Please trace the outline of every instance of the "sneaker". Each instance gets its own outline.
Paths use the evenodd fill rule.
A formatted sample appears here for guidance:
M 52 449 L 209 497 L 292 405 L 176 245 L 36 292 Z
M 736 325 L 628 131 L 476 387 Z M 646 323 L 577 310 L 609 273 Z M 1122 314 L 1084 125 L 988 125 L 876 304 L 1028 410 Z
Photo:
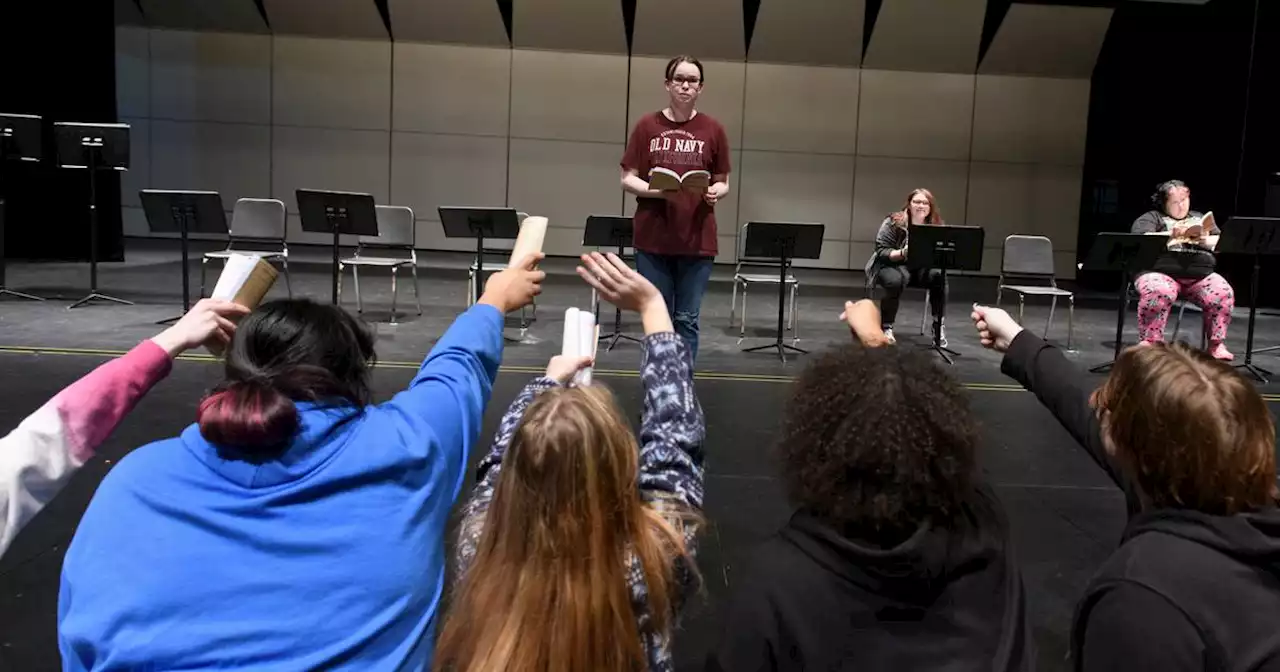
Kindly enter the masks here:
M 936 340 L 941 347 L 948 347 L 948 342 L 945 330 L 945 326 L 941 320 L 934 322 L 933 327 Z
M 1219 342 L 1215 344 L 1211 344 L 1209 350 L 1209 354 L 1215 359 L 1222 361 L 1230 361 L 1234 360 L 1234 355 L 1227 350 L 1224 343 Z
M 894 335 L 892 326 L 886 326 L 881 328 L 888 343 L 892 344 L 896 344 L 896 340 Z

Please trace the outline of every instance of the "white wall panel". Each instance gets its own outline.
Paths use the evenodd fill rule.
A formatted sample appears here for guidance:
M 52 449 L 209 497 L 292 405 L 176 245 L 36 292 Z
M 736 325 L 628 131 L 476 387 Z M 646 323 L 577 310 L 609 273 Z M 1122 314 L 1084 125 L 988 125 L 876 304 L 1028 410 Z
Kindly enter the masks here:
M 448 238 L 445 235 L 437 213 L 429 213 L 429 218 L 423 218 L 423 213 L 415 212 L 417 218 L 416 227 L 416 244 L 419 249 L 454 251 L 466 252 L 475 250 L 475 239 Z M 460 268 L 456 277 L 465 279 L 466 275 L 465 270 Z
M 391 27 L 397 43 L 410 40 L 507 47 L 510 43 L 498 4 L 492 0 L 387 0 Z
M 208 190 L 220 192 L 225 207 L 230 210 L 240 197 L 264 198 L 270 196 L 271 130 L 266 126 L 196 122 L 152 121 L 151 126 L 152 160 L 152 187 L 161 189 Z
M 947 159 L 968 159 L 970 150 L 974 95 L 974 77 L 969 75 L 871 70 L 861 71 L 858 125 L 858 154 L 865 156 Z
M 512 76 L 511 137 L 616 143 L 626 138 L 627 86 L 627 56 L 525 50 L 515 50 L 513 54 Z
M 1015 74 L 1048 77 L 1090 79 L 1115 9 L 1108 7 L 1088 7 L 1042 4 L 1012 3 L 984 55 L 978 71 L 983 74 Z
M 438 206 L 504 206 L 506 198 L 507 144 L 506 138 L 407 133 L 393 133 L 391 156 L 392 161 L 390 203 L 411 207 L 418 219 L 438 220 Z
M 584 143 L 521 139 L 512 139 L 510 151 L 510 179 L 507 202 L 512 207 L 532 215 L 548 217 L 550 227 L 582 229 L 588 215 L 621 213 L 618 161 L 623 151 L 622 144 Z
M 1077 244 L 1083 175 L 1083 166 L 1035 165 L 1032 172 L 1031 199 L 1035 209 L 1030 218 L 1033 230 L 1040 235 L 1048 236 L 1055 242 L 1055 250 L 1076 250 Z
M 1027 164 L 973 162 L 969 190 L 969 224 L 985 228 L 985 247 L 999 249 L 1005 237 L 1017 233 L 1037 233 L 1033 218 L 1035 210 L 1032 191 L 1033 166 Z
M 543 250 L 548 256 L 558 256 L 577 257 L 589 248 L 582 247 L 582 227 L 576 228 L 566 228 L 552 227 L 547 229 Z
M 737 235 L 724 235 L 725 227 L 720 227 L 717 239 L 718 253 L 714 260 L 715 263 L 735 263 L 738 258 L 739 241 Z
M 271 118 L 271 37 L 267 35 L 154 30 L 151 36 L 151 111 L 155 118 L 177 120 L 238 122 L 268 124 Z
M 321 3 L 311 0 L 262 0 L 266 15 L 272 31 L 277 35 L 284 34 L 311 35 L 335 38 L 386 39 L 388 34 L 376 3 L 368 0 L 325 0 Z
M 800 154 L 769 152 L 743 151 L 739 222 L 760 221 L 805 222 L 820 223 L 826 226 L 825 236 L 827 240 L 849 240 L 849 225 L 853 196 L 854 156 Z
M 733 149 L 738 149 L 742 136 L 742 113 L 745 91 L 745 63 L 703 60 L 705 83 L 696 108 L 712 116 L 723 125 Z M 663 109 L 669 104 L 669 96 L 664 88 L 665 68 L 669 58 L 632 57 L 630 104 L 626 133 L 633 127 L 640 116 Z
M 819 153 L 852 154 L 856 151 L 859 74 L 858 69 L 748 63 L 746 69 L 742 146 L 746 149 L 777 150 Z
M 865 270 L 866 264 L 874 252 L 874 243 L 862 241 L 850 241 L 848 268 L 855 271 L 855 275 L 851 278 L 850 297 L 863 297 L 863 289 L 865 285 Z
M 391 85 L 391 43 L 386 41 L 339 40 L 276 36 L 274 40 L 273 105 L 275 125 L 382 130 L 390 129 Z
M 1003 161 L 1076 165 L 1084 163 L 1090 93 L 1090 81 L 1009 76 L 982 75 L 977 77 L 974 124 L 973 159 L 983 161 Z
M 127 26 L 116 28 L 115 59 L 117 110 L 119 117 L 150 117 L 150 111 L 150 30 L 142 27 Z
M 953 225 L 964 225 L 968 189 L 967 184 L 969 167 L 967 162 L 867 157 L 857 157 L 854 185 L 852 240 L 873 242 L 881 222 L 891 212 L 902 209 L 910 193 L 917 188 L 927 188 L 934 194 L 938 209 L 945 221 Z
M 376 203 L 385 204 L 389 202 L 389 133 L 385 131 L 362 131 L 276 127 L 272 136 L 272 196 L 285 202 L 291 214 L 297 212 L 295 192 L 298 188 L 372 193 Z M 295 214 L 290 220 L 289 241 L 325 244 L 333 239 L 323 234 L 302 234 Z
M 393 124 L 396 130 L 499 136 L 506 136 L 509 122 L 510 100 L 511 50 L 504 48 L 476 47 L 396 42 L 395 48 Z
M 138 192 L 142 189 L 151 188 L 152 181 L 151 160 L 150 121 L 145 119 L 125 118 L 121 117 L 119 121 L 130 125 L 130 169 L 123 173 L 120 178 L 121 198 L 122 205 L 128 207 L 141 207 L 141 200 Z
M 125 206 L 121 209 L 123 235 L 129 237 L 152 237 L 144 211 L 141 207 Z

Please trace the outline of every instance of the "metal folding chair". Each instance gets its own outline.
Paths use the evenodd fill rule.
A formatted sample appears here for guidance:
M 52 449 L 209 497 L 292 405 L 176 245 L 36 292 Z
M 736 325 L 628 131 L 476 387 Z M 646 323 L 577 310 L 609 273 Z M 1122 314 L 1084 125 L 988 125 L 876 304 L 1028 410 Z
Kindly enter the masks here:
M 417 273 L 416 244 L 416 225 L 413 211 L 409 207 L 377 205 L 376 209 L 378 236 L 359 236 L 355 255 L 339 260 L 338 298 L 341 303 L 342 277 L 343 270 L 350 265 L 352 269 L 357 301 L 358 312 L 363 313 L 363 308 L 359 278 L 360 267 L 388 268 L 391 274 L 391 323 L 396 322 L 397 273 L 400 268 L 408 267 L 412 274 L 417 312 L 421 316 L 420 290 Z
M 228 243 L 226 249 L 205 253 L 201 258 L 200 297 L 205 295 L 207 265 L 211 259 L 226 260 L 235 254 L 257 254 L 268 262 L 279 261 L 283 269 L 289 297 L 292 298 L 291 281 L 289 271 L 286 220 L 286 208 L 282 201 L 275 199 L 263 199 L 241 198 L 235 205 L 228 233 Z

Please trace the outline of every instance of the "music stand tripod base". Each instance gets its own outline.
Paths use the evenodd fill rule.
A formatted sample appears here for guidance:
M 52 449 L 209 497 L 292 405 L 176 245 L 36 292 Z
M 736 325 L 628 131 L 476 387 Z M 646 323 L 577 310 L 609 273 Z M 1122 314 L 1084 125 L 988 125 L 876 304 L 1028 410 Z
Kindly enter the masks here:
M 939 336 L 936 334 L 932 341 L 924 347 L 937 353 L 948 365 L 954 365 L 954 358 L 960 356 L 960 353 L 942 345 Z
M 11 296 L 22 299 L 38 301 L 44 301 L 44 298 L 14 290 L 2 287 L 0 287 L 0 297 L 5 296 Z
M 786 362 L 786 354 L 788 350 L 800 354 L 809 354 L 809 351 L 803 349 L 792 345 L 780 342 L 777 342 L 743 349 L 742 352 L 757 352 L 775 348 L 781 361 Z
M 85 297 L 68 306 L 68 310 L 74 309 L 88 304 L 95 301 L 102 301 L 114 303 L 121 305 L 135 305 L 134 302 L 96 292 L 94 292 Z

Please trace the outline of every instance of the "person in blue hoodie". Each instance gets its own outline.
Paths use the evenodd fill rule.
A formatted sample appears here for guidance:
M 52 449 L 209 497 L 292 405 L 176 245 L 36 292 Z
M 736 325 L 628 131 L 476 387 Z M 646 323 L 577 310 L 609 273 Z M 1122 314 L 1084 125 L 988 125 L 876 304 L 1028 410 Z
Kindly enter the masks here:
M 58 610 L 59 640 L 64 670 L 203 669 L 315 670 L 392 670 L 429 668 L 445 566 L 443 537 L 500 363 L 504 314 L 525 306 L 539 293 L 543 276 L 536 256 L 491 277 L 479 303 L 460 316 L 435 346 L 406 390 L 383 404 L 370 404 L 369 370 L 374 359 L 373 338 L 361 323 L 338 307 L 299 300 L 269 302 L 248 315 L 239 326 L 227 354 L 225 380 L 200 406 L 199 421 L 177 437 L 141 447 L 120 462 L 100 484 L 64 560 Z

